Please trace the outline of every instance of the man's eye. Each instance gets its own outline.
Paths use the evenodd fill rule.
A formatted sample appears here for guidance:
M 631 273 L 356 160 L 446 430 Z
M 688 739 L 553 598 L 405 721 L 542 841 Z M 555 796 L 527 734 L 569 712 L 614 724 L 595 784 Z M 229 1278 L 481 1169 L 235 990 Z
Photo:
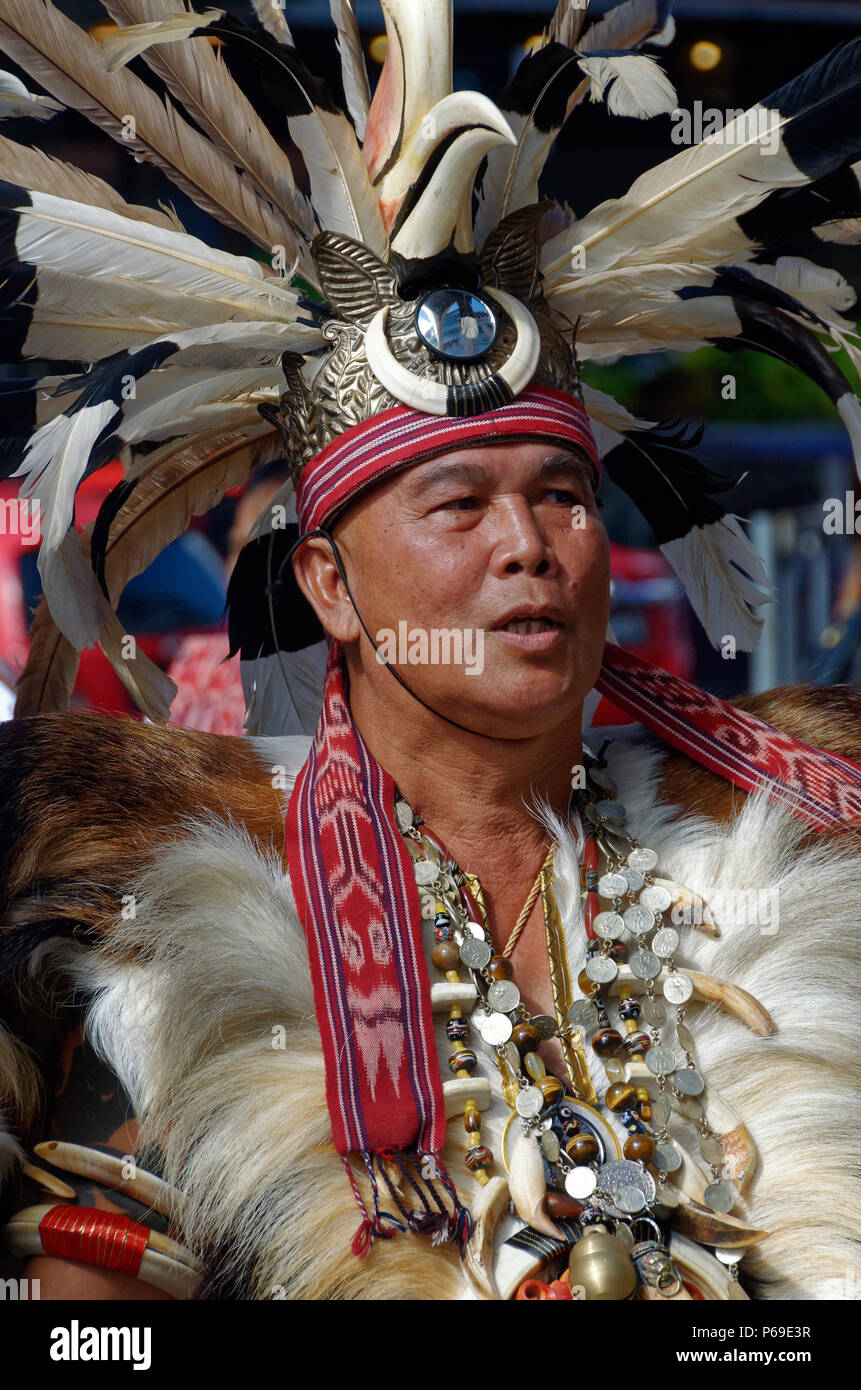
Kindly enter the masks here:
M 476 497 L 466 496 L 452 499 L 442 505 L 442 509 L 458 511 L 466 511 L 475 509 L 478 505 Z
M 561 505 L 572 506 L 576 504 L 580 499 L 571 491 L 562 489 L 549 489 L 546 494 L 552 501 Z

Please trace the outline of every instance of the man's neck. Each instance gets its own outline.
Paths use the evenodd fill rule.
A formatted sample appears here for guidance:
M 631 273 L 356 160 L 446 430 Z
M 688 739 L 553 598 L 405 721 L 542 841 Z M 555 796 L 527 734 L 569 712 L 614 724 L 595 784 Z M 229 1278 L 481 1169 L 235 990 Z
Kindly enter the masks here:
M 370 752 L 391 776 L 403 797 L 465 871 L 477 873 L 492 911 L 494 903 L 504 917 L 515 916 L 548 850 L 549 834 L 535 812 L 539 800 L 564 817 L 569 802 L 573 766 L 582 761 L 581 708 L 560 725 L 535 738 L 495 740 L 461 731 L 422 707 L 392 681 L 393 690 L 383 699 L 359 678 L 350 692 L 353 717 Z

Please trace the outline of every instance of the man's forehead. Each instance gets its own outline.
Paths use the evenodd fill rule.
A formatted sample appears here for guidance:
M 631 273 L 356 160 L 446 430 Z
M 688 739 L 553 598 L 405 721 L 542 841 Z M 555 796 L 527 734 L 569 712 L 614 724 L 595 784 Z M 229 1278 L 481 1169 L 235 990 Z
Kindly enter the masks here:
M 404 472 L 401 481 L 406 491 L 419 493 L 453 479 L 478 485 L 490 485 L 508 482 L 515 476 L 526 478 L 549 476 L 553 474 L 579 474 L 593 482 L 595 469 L 586 454 L 578 449 L 547 442 L 506 442 L 454 450 L 415 464 Z

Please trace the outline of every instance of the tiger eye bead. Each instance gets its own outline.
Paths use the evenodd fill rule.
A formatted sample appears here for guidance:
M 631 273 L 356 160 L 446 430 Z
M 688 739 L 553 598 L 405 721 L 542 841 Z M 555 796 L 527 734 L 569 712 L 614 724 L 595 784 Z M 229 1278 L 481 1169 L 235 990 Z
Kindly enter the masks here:
M 597 1139 L 589 1133 L 582 1133 L 569 1140 L 565 1147 L 567 1155 L 579 1165 L 588 1164 L 599 1157 L 599 1147 Z
M 598 1056 L 612 1056 L 621 1045 L 623 1040 L 621 1034 L 613 1028 L 604 1028 L 592 1035 L 591 1046 Z
M 526 1023 L 519 1023 L 512 1029 L 511 1040 L 522 1055 L 535 1051 L 541 1040 L 539 1030 L 533 1025 Z
M 546 1103 L 550 1104 L 559 1098 L 564 1092 L 564 1088 L 561 1082 L 554 1076 L 548 1074 L 536 1079 L 536 1084 L 544 1097 Z
M 466 1110 L 464 1116 L 464 1124 L 465 1130 L 469 1133 L 479 1133 L 481 1128 L 481 1113 L 477 1110 Z
M 629 959 L 629 949 L 627 945 L 621 942 L 613 941 L 608 952 L 610 958 L 618 965 L 627 963 Z
M 457 944 L 453 941 L 442 941 L 433 948 L 432 955 L 433 964 L 440 970 L 445 971 L 453 969 L 460 963 L 460 953 Z
M 614 1111 L 633 1108 L 636 1101 L 636 1095 L 635 1088 L 627 1082 L 617 1082 L 608 1087 L 604 1100 L 608 1109 Z
M 656 1150 L 656 1143 L 653 1137 L 644 1133 L 637 1133 L 629 1136 L 625 1141 L 623 1148 L 623 1152 L 626 1159 L 648 1163 L 654 1158 Z
M 507 980 L 513 978 L 514 970 L 512 964 L 507 958 L 501 955 L 493 955 L 488 963 L 487 970 L 492 979 L 497 980 Z

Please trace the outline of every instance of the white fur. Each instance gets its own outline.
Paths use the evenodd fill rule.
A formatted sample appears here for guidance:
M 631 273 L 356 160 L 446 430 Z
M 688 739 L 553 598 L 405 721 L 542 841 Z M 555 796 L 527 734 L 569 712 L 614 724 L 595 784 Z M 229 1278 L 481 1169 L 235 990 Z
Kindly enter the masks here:
M 185 1238 L 211 1264 L 220 1250 L 236 1263 L 241 1297 L 450 1298 L 468 1295 L 455 1251 L 408 1234 L 376 1244 L 366 1263 L 350 1254 L 349 1241 L 360 1219 L 341 1164 L 332 1146 L 325 1100 L 325 1079 L 305 945 L 282 864 L 262 858 L 242 832 L 213 820 L 167 849 L 133 886 L 137 918 L 116 924 L 114 949 L 140 953 L 133 968 L 78 949 L 65 965 L 93 997 L 88 1019 L 93 1037 L 147 1117 L 145 1138 L 158 1134 L 166 1148 L 168 1179 L 182 1188 Z M 685 928 L 678 961 L 741 986 L 755 994 L 775 1018 L 776 1035 L 759 1039 L 734 1018 L 698 1004 L 687 1007 L 701 1069 L 739 1113 L 760 1149 L 761 1163 L 748 1203 L 736 1212 L 772 1233 L 742 1267 L 756 1297 L 779 1299 L 838 1297 L 851 1283 L 860 1202 L 855 1181 L 858 1031 L 857 854 L 818 838 L 804 846 L 805 828 L 763 798 L 740 798 L 740 815 L 726 828 L 654 800 L 663 752 L 634 733 L 617 736 L 607 756 L 634 835 L 659 853 L 658 872 L 708 897 L 719 889 L 779 888 L 778 932 L 729 927 L 718 942 Z M 584 956 L 576 847 L 566 835 L 557 854 L 557 892 L 574 977 Z M 478 1040 L 480 1069 L 497 1089 L 481 1128 L 497 1157 L 506 1112 L 494 1064 Z M 467 1202 L 476 1189 L 462 1162 L 463 1127 L 451 1120 L 444 1159 Z M 295 770 L 307 744 L 298 738 L 290 745 L 255 741 L 263 761 Z M 607 1080 L 595 1058 L 592 1069 L 600 1094 Z M 437 1039 L 445 1060 L 444 1017 L 437 1018 Z

